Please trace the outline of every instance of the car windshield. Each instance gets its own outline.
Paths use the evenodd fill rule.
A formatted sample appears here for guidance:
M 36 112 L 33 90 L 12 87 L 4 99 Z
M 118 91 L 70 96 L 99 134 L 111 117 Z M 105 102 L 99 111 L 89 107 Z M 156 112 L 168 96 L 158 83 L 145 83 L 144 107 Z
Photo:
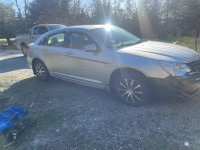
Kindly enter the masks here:
M 141 42 L 142 40 L 130 33 L 125 30 L 122 29 L 117 27 L 112 27 L 107 29 L 106 27 L 104 28 L 92 29 L 91 31 L 102 41 L 103 41 L 108 48 L 119 48 L 134 45 Z
M 65 28 L 67 26 L 61 25 L 50 25 L 48 26 L 50 30 L 53 30 L 61 28 Z

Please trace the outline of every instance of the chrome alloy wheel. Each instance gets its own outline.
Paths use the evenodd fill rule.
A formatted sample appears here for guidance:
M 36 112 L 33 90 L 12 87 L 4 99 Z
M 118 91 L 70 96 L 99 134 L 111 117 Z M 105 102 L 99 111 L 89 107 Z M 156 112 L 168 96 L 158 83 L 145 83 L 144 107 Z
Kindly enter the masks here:
M 35 68 L 36 75 L 41 79 L 45 79 L 46 74 L 44 66 L 40 63 L 37 63 L 36 67 Z
M 123 99 L 127 102 L 135 103 L 137 101 L 141 101 L 142 99 L 143 94 L 144 94 L 140 84 L 134 80 L 133 79 L 129 79 L 125 78 L 121 80 L 120 84 L 118 89 L 121 97 Z

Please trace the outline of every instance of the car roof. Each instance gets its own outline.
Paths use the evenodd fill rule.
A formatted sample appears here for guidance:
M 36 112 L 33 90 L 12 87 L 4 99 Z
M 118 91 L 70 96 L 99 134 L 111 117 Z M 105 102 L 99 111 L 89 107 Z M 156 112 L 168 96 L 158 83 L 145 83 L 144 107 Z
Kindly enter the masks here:
M 66 26 L 62 24 L 37 24 L 39 25 L 34 25 L 34 27 L 49 26 L 53 26 L 58 25 Z
M 77 26 L 70 26 L 66 27 L 53 30 L 46 33 L 41 36 L 37 41 L 41 41 L 39 40 L 41 39 L 48 35 L 53 34 L 60 31 L 64 31 L 72 29 L 83 30 L 81 29 L 88 30 L 89 30 L 101 28 L 105 28 L 108 26 L 106 25 L 79 25 Z M 35 42 L 37 44 L 40 42 Z
M 85 29 L 90 30 L 100 28 L 104 28 L 107 26 L 105 25 L 80 25 L 76 26 L 70 26 L 67 28 L 74 28 Z

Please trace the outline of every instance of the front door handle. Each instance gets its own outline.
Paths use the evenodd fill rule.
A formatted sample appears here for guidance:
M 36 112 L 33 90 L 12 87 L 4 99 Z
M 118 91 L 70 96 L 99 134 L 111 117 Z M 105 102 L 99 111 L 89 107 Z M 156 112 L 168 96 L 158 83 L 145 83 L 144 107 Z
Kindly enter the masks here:
M 32 36 L 32 38 L 36 38 L 34 37 Z

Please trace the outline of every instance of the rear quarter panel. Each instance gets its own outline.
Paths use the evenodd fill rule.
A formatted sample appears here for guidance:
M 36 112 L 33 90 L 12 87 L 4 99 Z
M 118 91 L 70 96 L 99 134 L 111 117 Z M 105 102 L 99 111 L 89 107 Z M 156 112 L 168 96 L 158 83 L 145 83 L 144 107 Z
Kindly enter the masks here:
M 45 66 L 47 64 L 46 61 L 45 57 L 46 58 L 44 51 L 41 47 L 41 46 L 36 45 L 32 43 L 32 44 L 29 45 L 30 47 L 27 57 L 27 60 L 30 68 L 32 68 L 32 65 L 33 59 L 37 59 L 35 58 L 39 59 L 45 63 Z M 48 69 L 48 66 L 47 67 Z

